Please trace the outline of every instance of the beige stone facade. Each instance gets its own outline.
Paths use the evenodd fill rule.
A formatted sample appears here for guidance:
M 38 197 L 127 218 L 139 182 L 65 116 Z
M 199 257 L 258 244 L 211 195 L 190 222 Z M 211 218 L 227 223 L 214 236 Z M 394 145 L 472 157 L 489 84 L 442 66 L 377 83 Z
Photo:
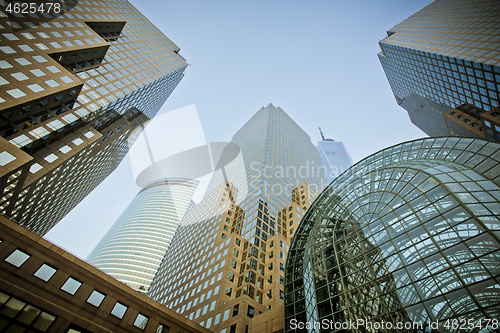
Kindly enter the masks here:
M 468 104 L 464 104 L 453 109 L 444 114 L 444 118 L 450 135 L 456 136 L 475 137 L 500 142 L 500 108 L 495 108 L 489 111 L 485 111 L 481 109 Z
M 254 318 L 249 321 L 249 333 L 279 333 L 283 332 L 284 328 L 284 313 L 283 315 L 284 307 L 282 306 L 278 306 L 273 309 Z
M 318 150 L 313 146 L 308 135 L 280 108 L 270 104 L 257 112 L 233 137 L 232 142 L 240 147 L 244 163 L 226 166 L 221 175 L 213 177 L 207 195 L 183 220 L 179 229 L 173 239 L 170 248 L 151 285 L 149 296 L 191 320 L 218 333 L 248 333 L 253 322 L 260 326 L 276 315 L 271 326 L 278 329 L 283 313 L 282 309 L 285 262 L 290 241 L 296 231 L 301 218 L 326 182 L 324 171 Z M 257 319 L 272 310 L 270 315 Z
M 73 333 L 124 332 L 182 333 L 187 332 L 207 333 L 211 331 L 191 321 L 100 271 L 87 263 L 0 215 L 0 332 L 21 332 L 29 328 L 33 332 L 69 332 Z

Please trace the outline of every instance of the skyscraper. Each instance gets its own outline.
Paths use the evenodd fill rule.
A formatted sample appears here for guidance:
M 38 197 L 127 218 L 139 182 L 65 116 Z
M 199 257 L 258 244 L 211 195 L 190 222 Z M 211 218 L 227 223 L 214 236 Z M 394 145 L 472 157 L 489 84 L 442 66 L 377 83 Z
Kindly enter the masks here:
M 81 1 L 57 5 L 42 4 L 35 13 L 18 13 L 20 7 L 3 2 L 5 16 L 0 19 L 3 28 L 0 49 L 1 58 L 0 95 L 0 187 L 3 193 L 0 199 L 0 212 L 40 235 L 44 235 L 49 230 L 116 168 L 128 150 L 127 139 L 135 128 L 140 128 L 143 122 L 154 117 L 162 105 L 182 78 L 187 63 L 179 54 L 179 48 L 166 37 L 126 0 L 108 0 L 104 1 Z
M 472 115 L 472 119 L 461 118 L 459 114 L 454 115 L 465 127 L 464 134 L 471 137 L 474 130 L 487 133 L 496 140 L 500 142 L 500 136 L 493 135 L 492 126 L 484 122 L 479 115 L 489 115 L 492 109 L 499 106 L 500 76 L 500 30 L 498 23 L 500 8 L 496 0 L 459 0 L 455 1 L 437 0 L 386 32 L 388 36 L 379 42 L 381 51 L 378 55 L 398 104 L 406 110 L 412 122 L 430 136 L 462 134 L 452 132 L 452 127 L 448 126 L 443 117 L 446 112 L 461 106 L 473 106 L 478 112 Z
M 245 332 L 251 319 L 261 313 L 277 308 L 283 304 L 284 265 L 289 242 L 297 229 L 300 220 L 312 201 L 327 183 L 318 151 L 311 142 L 309 136 L 281 109 L 270 104 L 258 111 L 233 137 L 232 142 L 240 147 L 244 164 L 229 165 L 213 177 L 204 198 L 183 220 L 150 288 L 150 297 L 207 328 L 220 332 Z
M 326 176 L 329 183 L 334 179 L 341 174 L 346 170 L 352 165 L 352 160 L 343 143 L 332 139 L 328 139 L 324 137 L 323 132 L 319 129 L 323 140 L 318 142 L 317 147 L 319 151 L 321 159 L 326 170 Z
M 187 179 L 177 179 L 163 179 L 153 182 L 142 189 L 90 254 L 86 260 L 95 267 L 123 282 L 135 289 L 142 292 L 147 292 L 154 276 L 186 211 L 194 206 L 192 198 L 197 186 L 198 181 Z
M 313 326 L 308 332 L 340 332 L 351 331 L 390 332 L 459 332 L 456 323 L 466 323 L 460 330 L 497 332 L 500 306 L 500 291 L 498 280 L 500 253 L 499 225 L 500 205 L 500 144 L 482 139 L 450 137 L 438 137 L 405 142 L 375 153 L 356 164 L 329 185 L 306 213 L 290 248 L 285 277 L 285 332 L 303 332 L 307 321 Z

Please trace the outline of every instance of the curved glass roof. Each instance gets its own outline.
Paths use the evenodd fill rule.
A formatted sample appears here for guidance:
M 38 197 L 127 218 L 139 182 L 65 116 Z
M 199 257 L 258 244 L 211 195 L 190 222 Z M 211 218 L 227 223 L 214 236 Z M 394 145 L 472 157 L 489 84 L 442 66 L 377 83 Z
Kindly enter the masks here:
M 384 331 L 383 327 L 366 327 L 371 324 L 408 325 L 401 327 L 385 327 L 386 331 L 424 331 L 425 326 L 419 327 L 417 323 L 439 322 L 438 332 L 459 332 L 454 323 L 477 324 L 482 319 L 483 327 L 466 327 L 469 331 L 488 332 L 495 331 L 491 325 L 500 312 L 500 144 L 473 138 L 441 137 L 416 140 L 397 145 L 375 153 L 356 164 L 332 182 L 313 204 L 304 217 L 292 241 L 287 263 L 285 282 L 285 332 L 299 332 L 309 327 L 311 332 L 341 332 L 347 323 L 358 323 L 363 326 L 348 328 L 378 332 Z M 489 327 L 483 325 L 491 319 Z

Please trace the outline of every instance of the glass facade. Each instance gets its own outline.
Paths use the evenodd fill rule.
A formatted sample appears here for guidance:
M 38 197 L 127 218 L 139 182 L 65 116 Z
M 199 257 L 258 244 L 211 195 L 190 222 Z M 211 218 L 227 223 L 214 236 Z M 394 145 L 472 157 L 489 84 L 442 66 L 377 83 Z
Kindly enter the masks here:
M 6 293 L 0 292 L 0 332 L 25 332 L 25 330 L 36 332 L 47 332 L 56 318 L 56 316 L 44 311 L 33 305 L 22 301 Z
M 318 142 L 317 147 L 319 151 L 321 159 L 326 170 L 327 181 L 330 183 L 332 181 L 346 170 L 352 165 L 352 160 L 350 156 L 343 143 L 339 141 L 335 141 L 330 139 L 323 140 Z
M 467 103 L 487 112 L 499 106 L 500 76 L 500 30 L 497 25 L 500 11 L 497 1 L 491 0 L 474 1 L 470 0 L 437 0 L 388 31 L 388 36 L 379 42 L 381 51 L 378 55 L 398 104 L 407 111 L 412 122 L 430 136 L 452 135 L 443 118 L 443 114 L 451 109 Z
M 7 2 L 0 3 L 1 11 L 0 24 L 2 28 L 0 46 L 0 150 L 0 189 L 4 192 L 0 198 L 0 212 L 39 235 L 46 233 L 118 166 L 128 150 L 126 141 L 135 126 L 139 129 L 146 120 L 153 118 L 182 78 L 187 62 L 179 54 L 179 48 L 162 33 L 126 0 L 83 1 L 61 3 L 61 12 L 11 13 L 6 11 Z
M 86 259 L 89 263 L 133 288 L 144 293 L 148 291 L 152 280 L 169 246 L 182 218 L 188 210 L 193 208 L 194 204 L 191 200 L 199 181 L 177 178 L 157 180 L 142 189 Z
M 186 215 L 153 281 L 148 296 L 190 319 L 215 332 L 245 332 L 252 317 L 283 305 L 284 266 L 290 238 L 295 234 L 300 220 L 312 201 L 326 185 L 324 171 L 318 151 L 311 142 L 310 137 L 280 108 L 270 104 L 258 111 L 233 137 L 231 142 L 240 146 L 243 162 L 236 160 L 213 177 L 203 200 Z
M 317 323 L 309 332 L 346 332 L 345 325 L 361 322 L 355 329 L 371 332 L 405 331 L 410 332 L 438 332 L 498 332 L 498 316 L 500 312 L 500 232 L 500 144 L 479 139 L 450 137 L 440 137 L 411 141 L 388 148 L 362 160 L 332 182 L 312 205 L 304 217 L 292 241 L 286 268 L 285 285 L 285 332 L 307 332 L 305 325 Z M 380 326 L 382 322 L 386 323 L 384 330 Z

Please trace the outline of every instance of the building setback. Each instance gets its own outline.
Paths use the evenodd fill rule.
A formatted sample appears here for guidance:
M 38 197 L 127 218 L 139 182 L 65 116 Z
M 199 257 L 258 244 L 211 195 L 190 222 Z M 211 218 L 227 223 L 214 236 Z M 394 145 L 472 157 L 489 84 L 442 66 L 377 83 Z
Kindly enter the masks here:
M 190 211 L 183 220 L 153 281 L 148 296 L 207 328 L 218 332 L 231 333 L 252 331 L 251 319 L 270 310 L 279 310 L 283 302 L 284 266 L 290 240 L 297 230 L 300 220 L 316 196 L 326 185 L 326 179 L 318 151 L 311 142 L 309 136 L 281 109 L 270 104 L 258 111 L 234 136 L 231 142 L 240 147 L 245 165 L 225 167 L 222 177 L 213 176 L 204 199 Z
M 141 190 L 86 259 L 90 264 L 135 289 L 144 293 L 148 291 L 152 280 L 165 254 L 182 218 L 188 209 L 192 209 L 194 205 L 192 198 L 199 181 L 179 178 L 155 180 Z
M 487 112 L 483 110 L 467 104 L 465 104 L 452 109 L 444 114 L 447 127 L 451 135 L 475 137 L 484 139 L 488 139 L 492 141 L 500 141 L 500 116 L 500 108 L 495 108 Z
M 453 109 L 466 105 L 475 107 L 481 113 L 488 114 L 492 109 L 499 107 L 500 75 L 500 29 L 499 25 L 500 5 L 496 0 L 437 0 L 386 32 L 388 36 L 379 42 L 381 50 L 378 56 L 398 104 L 406 110 L 412 122 L 429 136 L 455 135 L 442 116 Z M 477 115 L 471 122 L 460 121 L 465 130 L 454 132 L 466 136 L 473 136 L 476 131 L 487 133 L 488 138 L 500 142 L 500 137 L 493 133 L 492 128 Z
M 0 199 L 0 213 L 40 235 L 46 233 L 118 166 L 128 150 L 127 140 L 133 131 L 155 115 L 182 78 L 187 62 L 178 54 L 179 49 L 126 0 L 87 1 L 83 0 L 70 5 L 52 6 L 52 13 L 46 5 L 44 13 L 25 14 L 6 11 L 7 16 L 0 17 L 0 23 L 3 27 L 0 44 L 0 86 L 0 187 L 3 193 Z
M 344 323 L 353 331 L 392 332 L 458 332 L 453 323 L 467 323 L 461 328 L 470 331 L 482 330 L 478 325 L 485 331 L 498 332 L 498 314 L 500 310 L 500 290 L 498 282 L 500 255 L 499 223 L 500 207 L 500 144 L 480 139 L 452 137 L 440 137 L 415 140 L 390 147 L 365 158 L 336 179 L 323 191 L 305 215 L 291 245 L 287 262 L 285 281 L 285 332 L 304 332 L 305 323 L 328 323 L 324 326 L 312 328 L 309 332 L 345 332 Z

